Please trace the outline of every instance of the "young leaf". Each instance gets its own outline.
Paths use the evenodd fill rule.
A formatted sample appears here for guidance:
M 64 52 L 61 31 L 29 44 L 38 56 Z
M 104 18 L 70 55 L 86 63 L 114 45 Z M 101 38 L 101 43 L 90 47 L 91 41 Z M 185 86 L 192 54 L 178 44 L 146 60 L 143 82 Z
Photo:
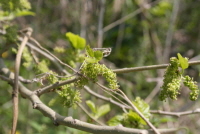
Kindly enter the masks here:
M 151 115 L 150 113 L 150 109 L 149 105 L 140 98 L 138 97 L 137 96 L 134 102 L 133 100 L 133 103 L 140 111 L 147 119 L 149 119 Z
M 183 58 L 180 53 L 177 54 L 181 68 L 184 69 L 188 68 L 188 62 L 187 58 Z
M 97 63 L 99 61 L 97 59 L 89 57 L 85 57 L 86 62 L 91 63 Z
M 99 62 L 103 57 L 103 53 L 100 51 L 94 51 L 94 56 Z
M 86 44 L 86 43 L 85 39 L 81 37 L 70 32 L 66 33 L 66 36 L 70 42 L 72 46 L 76 49 L 84 49 Z
M 120 123 L 124 120 L 124 116 L 122 115 L 117 115 L 112 118 L 107 122 L 109 126 L 118 126 L 116 125 L 122 124 Z
M 106 114 L 110 111 L 110 105 L 108 104 L 107 104 L 100 106 L 97 110 L 97 112 L 95 116 L 96 120 L 97 119 L 102 116 Z
M 130 110 L 128 114 L 127 113 L 128 119 L 128 121 L 131 122 L 133 121 L 138 123 L 139 126 L 139 124 L 146 125 L 146 122 L 136 113 Z
M 14 12 L 15 17 L 25 16 L 32 15 L 30 16 L 35 16 L 35 13 L 30 11 L 19 11 L 15 13 Z
M 86 47 L 87 54 L 91 57 L 94 57 L 94 52 L 90 47 L 88 44 Z
M 86 103 L 91 110 L 94 114 L 97 112 L 95 105 L 92 101 L 88 100 L 87 102 L 86 100 Z

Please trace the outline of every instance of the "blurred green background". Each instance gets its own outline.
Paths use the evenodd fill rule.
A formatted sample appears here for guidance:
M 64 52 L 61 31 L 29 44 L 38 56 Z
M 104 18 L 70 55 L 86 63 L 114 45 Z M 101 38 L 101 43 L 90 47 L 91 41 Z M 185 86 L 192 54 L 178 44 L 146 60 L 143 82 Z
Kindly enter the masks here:
M 200 59 L 199 51 L 200 47 L 200 0 L 177 0 L 173 1 L 169 0 L 113 0 L 111 1 L 101 0 L 30 0 L 30 1 L 32 7 L 31 11 L 35 13 L 35 16 L 18 17 L 12 22 L 18 25 L 20 29 L 30 27 L 34 28 L 32 36 L 46 48 L 53 52 L 54 48 L 58 46 L 60 47 L 69 48 L 69 43 L 66 38 L 65 33 L 70 32 L 77 34 L 86 39 L 88 44 L 92 47 L 112 47 L 112 53 L 101 62 L 113 69 L 117 68 L 134 67 L 149 65 L 168 63 L 170 57 L 176 56 L 177 53 L 181 53 L 184 57 L 188 57 L 191 61 Z M 138 95 L 150 105 L 152 110 L 180 111 L 193 110 L 199 107 L 200 101 L 191 102 L 188 98 L 188 89 L 182 86 L 181 94 L 177 101 L 168 100 L 167 102 L 162 102 L 158 100 L 158 95 L 162 82 L 164 70 L 151 70 L 146 71 L 118 74 L 118 79 L 122 90 L 133 100 Z M 84 132 L 63 126 L 56 127 L 50 119 L 44 116 L 38 110 L 33 110 L 30 102 L 20 97 L 20 104 L 19 119 L 17 131 L 18 134 L 85 134 Z M 185 127 L 189 128 L 189 133 L 196 134 L 200 131 L 200 115 L 194 115 L 184 116 L 178 119 L 167 116 L 153 116 L 152 120 L 156 126 L 160 128 L 181 127 Z M 11 97 L 12 89 L 5 81 L 0 81 L 0 133 L 4 134 L 9 133 L 12 121 L 12 106 Z M 63 108 L 59 103 L 51 107 L 56 111 L 65 116 L 72 116 L 83 121 L 87 121 L 87 117 L 81 109 Z M 97 106 L 107 103 L 92 96 L 81 90 L 83 104 L 89 110 L 85 104 L 85 100 L 92 100 Z M 199 73 L 200 65 L 189 67 L 185 73 L 193 77 L 199 84 Z M 116 114 L 124 112 L 122 110 L 111 104 L 112 110 L 106 116 L 101 118 L 102 121 L 107 121 Z M 26 78 L 34 78 L 33 70 L 25 70 L 22 66 L 20 74 Z M 6 65 L 12 70 L 14 65 L 13 60 L 15 56 L 11 55 L 6 60 Z M 47 104 L 54 96 L 53 92 L 41 97 L 41 100 Z M 58 55 L 63 61 L 67 59 L 68 55 Z M 32 89 L 37 89 L 36 84 L 28 87 Z M 102 93 L 100 90 L 98 93 Z

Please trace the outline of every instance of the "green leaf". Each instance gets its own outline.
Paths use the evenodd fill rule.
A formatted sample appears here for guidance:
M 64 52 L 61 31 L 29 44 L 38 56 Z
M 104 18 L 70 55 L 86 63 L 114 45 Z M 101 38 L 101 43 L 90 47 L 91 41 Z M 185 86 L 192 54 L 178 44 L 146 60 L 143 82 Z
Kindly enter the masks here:
M 86 44 L 86 43 L 85 39 L 81 37 L 78 35 L 76 35 L 70 32 L 66 33 L 66 36 L 70 42 L 72 46 L 76 49 L 84 49 Z
M 148 119 L 149 119 L 151 115 L 150 112 L 150 108 L 148 104 L 139 97 L 136 97 L 135 101 L 133 103 L 144 116 Z
M 160 123 L 175 122 L 177 121 L 173 118 L 169 117 L 164 117 L 160 119 Z
M 88 44 L 86 47 L 86 49 L 88 56 L 93 57 L 94 57 L 94 52 L 90 47 Z
M 103 57 L 103 53 L 100 51 L 94 51 L 94 56 L 99 62 Z
M 94 114 L 97 112 L 95 105 L 92 101 L 88 100 L 87 99 L 86 103 L 91 110 Z
M 108 124 L 112 126 L 115 125 L 123 124 L 122 125 L 124 126 L 134 128 L 141 128 L 145 126 L 143 125 L 147 125 L 145 121 L 135 112 L 134 112 L 131 110 L 127 113 L 121 114 L 123 115 L 116 116 L 112 118 L 108 121 Z M 150 116 L 149 105 L 143 101 L 143 100 L 138 97 L 132 102 L 135 105 L 145 117 L 149 120 Z
M 97 59 L 89 57 L 85 57 L 86 62 L 91 63 L 97 63 L 99 61 Z
M 129 122 L 130 121 L 134 121 L 139 123 L 140 124 L 146 125 L 146 123 L 137 113 L 130 110 L 128 114 L 127 114 Z
M 100 51 L 94 51 L 93 48 L 92 50 L 88 44 L 86 47 L 86 49 L 87 55 L 90 57 L 86 57 L 85 60 L 90 63 L 96 63 L 102 59 L 103 57 L 103 53 Z
M 180 53 L 177 54 L 181 68 L 184 69 L 188 68 L 189 64 L 188 66 L 188 59 L 187 58 L 183 58 Z
M 97 110 L 97 112 L 95 116 L 96 120 L 97 119 L 102 116 L 106 114 L 110 111 L 110 105 L 108 104 L 107 104 L 100 106 Z
M 15 17 L 25 16 L 32 15 L 30 16 L 35 16 L 35 13 L 30 11 L 24 11 L 26 10 L 22 11 L 21 11 L 14 13 Z
M 112 118 L 107 122 L 109 126 L 118 126 L 116 125 L 122 124 L 120 123 L 124 120 L 124 116 L 122 115 L 117 115 Z

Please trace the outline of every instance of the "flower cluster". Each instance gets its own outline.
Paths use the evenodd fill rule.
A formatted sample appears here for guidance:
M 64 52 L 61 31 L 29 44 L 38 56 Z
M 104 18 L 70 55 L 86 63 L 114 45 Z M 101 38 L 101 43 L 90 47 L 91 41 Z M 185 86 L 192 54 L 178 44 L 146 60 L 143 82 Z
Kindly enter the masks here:
M 79 90 L 74 89 L 74 84 L 72 83 L 70 84 L 64 85 L 59 87 L 55 89 L 56 93 L 60 96 L 56 98 L 56 100 L 53 99 L 53 102 L 59 102 L 60 103 L 67 107 L 74 107 L 74 109 L 77 105 L 77 103 L 81 102 L 81 95 L 79 91 Z M 61 78 L 58 78 L 56 73 L 51 71 L 47 78 L 48 81 L 52 84 L 54 84 L 56 82 L 66 80 L 70 78 L 64 78 L 64 77 L 60 79 Z M 52 104 L 52 101 L 50 101 L 51 102 Z
M 162 87 L 161 86 L 162 90 L 159 97 L 162 101 L 166 99 L 168 97 L 169 97 L 174 100 L 178 99 L 177 98 L 178 93 L 179 94 L 180 85 L 181 81 L 181 74 L 179 70 L 178 71 L 179 64 L 178 59 L 174 57 L 170 58 L 170 63 L 166 70 L 164 75 L 164 79 L 163 81 L 164 83 Z
M 60 98 L 59 97 L 60 104 L 61 102 L 64 106 L 69 107 L 74 107 L 74 109 L 77 105 L 77 103 L 81 102 L 81 98 L 80 95 L 81 95 L 79 91 L 75 89 L 72 89 L 71 85 L 69 84 L 67 85 L 61 86 L 59 90 L 56 90 L 56 91 L 58 94 Z
M 198 86 L 196 81 L 193 81 L 193 78 L 190 78 L 187 74 L 184 78 L 184 81 L 183 82 L 185 86 L 186 86 L 191 90 L 190 95 L 190 100 L 194 101 L 195 100 L 198 98 L 199 92 Z
M 177 95 L 181 93 L 179 93 L 181 82 L 183 80 L 184 85 L 188 87 L 191 90 L 190 95 L 190 100 L 194 101 L 195 100 L 197 99 L 199 94 L 199 90 L 197 84 L 197 82 L 193 81 L 193 79 L 188 76 L 188 75 L 184 77 L 182 75 L 183 72 L 181 72 L 178 70 L 180 66 L 180 62 L 177 58 L 174 57 L 170 58 L 170 63 L 165 72 L 164 77 L 162 89 L 159 97 L 161 101 L 162 101 L 169 97 L 174 100 L 178 99 L 177 98 Z
M 83 76 L 79 78 L 81 79 L 80 80 L 76 82 L 76 86 L 77 85 L 80 87 L 85 85 L 88 81 L 89 80 L 85 80 L 88 78 L 93 81 L 93 82 L 97 82 L 97 76 L 100 75 L 104 77 L 105 77 L 106 80 L 109 84 L 109 88 L 114 89 L 118 89 L 119 87 L 116 77 L 116 74 L 110 69 L 108 69 L 105 65 L 97 63 L 88 63 L 86 62 L 83 66 L 80 71 Z M 87 77 L 87 78 L 84 78 L 84 76 Z

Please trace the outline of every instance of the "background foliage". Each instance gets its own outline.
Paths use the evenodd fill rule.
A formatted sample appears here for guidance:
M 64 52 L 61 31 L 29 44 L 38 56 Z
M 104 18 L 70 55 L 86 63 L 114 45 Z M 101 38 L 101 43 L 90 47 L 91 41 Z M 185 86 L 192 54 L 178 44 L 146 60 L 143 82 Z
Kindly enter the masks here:
M 171 1 L 169 0 L 150 1 L 130 0 L 123 0 L 105 1 L 104 7 L 105 9 L 103 20 L 100 20 L 100 11 L 102 7 L 100 1 L 82 0 L 59 0 L 49 0 L 51 1 L 40 0 L 36 1 L 30 0 L 31 6 L 32 7 L 30 11 L 30 4 L 25 0 L 20 0 L 25 2 L 24 7 L 18 7 L 17 2 L 4 0 L 5 1 L 0 8 L 0 27 L 5 28 L 3 24 L 10 20 L 14 19 L 11 25 L 19 30 L 28 27 L 32 27 L 34 31 L 32 36 L 40 42 L 46 48 L 57 56 L 63 61 L 78 69 L 83 59 L 84 53 L 80 53 L 82 47 L 79 48 L 75 45 L 71 45 L 67 38 L 70 35 L 65 35 L 68 31 L 77 34 L 86 39 L 86 42 L 92 47 L 112 47 L 112 53 L 100 62 L 113 69 L 115 68 L 132 67 L 157 64 L 168 63 L 170 57 L 175 56 L 179 53 L 190 60 L 199 60 L 200 40 L 200 1 L 184 0 Z M 131 100 L 135 100 L 138 95 L 150 105 L 150 109 L 157 109 L 169 111 L 181 111 L 198 108 L 199 103 L 199 99 L 195 102 L 189 101 L 188 96 L 189 90 L 183 86 L 177 101 L 168 100 L 165 102 L 158 101 L 158 92 L 161 86 L 162 78 L 164 74 L 164 70 L 149 71 L 137 72 L 117 75 L 120 87 L 128 96 Z M 19 116 L 18 133 L 46 133 L 51 134 L 55 133 L 60 134 L 68 133 L 75 134 L 77 133 L 82 134 L 86 133 L 70 128 L 61 126 L 55 127 L 50 119 L 43 116 L 40 112 L 33 110 L 31 104 L 20 97 L 20 107 Z M 11 100 L 11 95 L 12 89 L 6 82 L 0 81 L 0 125 L 0 133 L 8 133 L 10 129 L 12 117 L 11 110 L 12 105 Z M 178 119 L 167 116 L 155 116 L 151 120 L 155 125 L 160 127 L 185 126 L 189 129 L 189 133 L 193 134 L 200 132 L 200 120 L 199 115 L 185 116 Z M 107 104 L 103 101 L 98 99 L 80 90 L 82 98 L 82 104 L 92 113 L 94 117 L 106 122 L 114 116 L 123 114 L 123 111 L 110 103 L 111 111 L 104 116 L 100 116 L 94 111 Z M 83 115 L 83 111 L 77 107 L 77 109 L 67 108 L 57 103 L 50 106 L 64 116 L 72 116 L 81 120 L 92 122 L 87 116 Z M 148 6 L 133 17 L 106 31 L 98 28 L 101 23 L 104 28 L 110 24 L 146 6 Z M 34 71 L 35 65 L 22 66 L 19 74 L 27 78 L 33 78 L 36 74 Z M 13 59 L 15 59 L 15 55 L 11 49 L 2 54 L 8 67 L 13 70 L 14 66 Z M 184 73 L 193 77 L 199 84 L 199 66 L 191 66 Z M 48 104 L 55 96 L 52 92 L 47 95 L 40 98 Z M 102 46 L 99 46 L 98 41 L 101 30 L 103 31 L 103 41 Z M 97 86 L 91 84 L 92 88 L 95 92 L 102 93 Z M 92 108 L 91 104 L 85 103 L 86 100 L 91 100 L 95 103 L 96 107 Z M 5 43 L 5 39 L 1 38 L 0 43 L 1 50 L 4 49 L 1 44 Z M 49 68 L 56 71 L 55 66 L 49 64 Z M 4 8 L 9 8 L 10 12 L 4 12 Z M 32 84 L 30 88 L 34 89 L 38 86 Z M 153 1 L 156 4 L 145 5 Z M 156 92 L 155 96 L 152 96 L 152 90 Z M 8 5 L 8 3 L 13 3 L 13 7 Z M 48 64 L 49 61 L 40 61 Z M 7 29 L 7 32 L 12 32 L 12 30 Z M 15 42 L 15 40 L 10 40 L 10 42 Z M 105 83 L 104 79 L 100 82 Z M 129 117 L 132 114 L 130 110 Z

